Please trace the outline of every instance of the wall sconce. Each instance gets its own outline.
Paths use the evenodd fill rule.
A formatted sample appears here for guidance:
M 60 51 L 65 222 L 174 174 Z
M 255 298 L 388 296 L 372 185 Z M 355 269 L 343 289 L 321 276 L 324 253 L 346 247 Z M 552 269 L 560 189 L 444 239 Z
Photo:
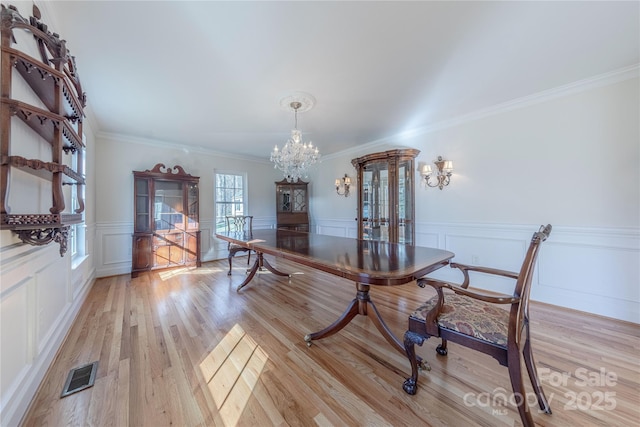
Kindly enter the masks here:
M 349 195 L 349 190 L 351 183 L 351 179 L 345 174 L 343 178 L 339 178 L 335 180 L 335 185 L 337 194 L 341 196 L 348 197 Z
M 437 187 L 441 190 L 450 183 L 450 179 L 453 169 L 453 163 L 449 160 L 445 160 L 439 155 L 437 159 L 434 163 L 437 169 L 434 183 L 430 180 L 433 176 L 433 172 L 431 166 L 427 164 L 424 164 L 419 171 L 422 178 L 422 182 L 429 187 Z

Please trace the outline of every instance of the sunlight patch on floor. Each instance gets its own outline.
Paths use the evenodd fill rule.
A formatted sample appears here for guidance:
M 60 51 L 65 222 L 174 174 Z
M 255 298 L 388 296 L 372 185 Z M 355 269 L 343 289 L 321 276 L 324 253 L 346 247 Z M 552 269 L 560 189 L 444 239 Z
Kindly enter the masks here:
M 220 268 L 214 267 L 209 268 L 205 267 L 182 267 L 180 268 L 174 268 L 162 271 L 158 273 L 161 280 L 165 281 L 177 276 L 188 274 L 189 275 L 207 275 L 213 273 L 224 271 Z
M 244 331 L 240 325 L 236 324 L 200 364 L 200 369 L 207 383 L 209 391 L 225 425 L 230 426 L 236 425 L 247 403 L 252 396 L 260 375 L 269 357 L 256 342 Z

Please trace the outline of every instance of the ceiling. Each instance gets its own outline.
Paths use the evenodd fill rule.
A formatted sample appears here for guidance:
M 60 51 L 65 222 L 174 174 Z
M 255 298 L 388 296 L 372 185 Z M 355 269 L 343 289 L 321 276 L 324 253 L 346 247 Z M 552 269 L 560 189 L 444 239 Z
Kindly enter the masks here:
M 56 1 L 46 3 L 46 11 L 54 14 L 56 27 L 76 59 L 96 133 L 155 140 L 235 155 L 266 159 L 275 144 L 282 146 L 293 126 L 294 116 L 280 107 L 280 99 L 294 91 L 310 92 L 318 101 L 312 110 L 299 114 L 298 127 L 325 155 L 445 121 L 510 101 L 640 63 L 640 2 L 505 2 L 377 2 L 355 1 L 296 2 L 82 1 Z

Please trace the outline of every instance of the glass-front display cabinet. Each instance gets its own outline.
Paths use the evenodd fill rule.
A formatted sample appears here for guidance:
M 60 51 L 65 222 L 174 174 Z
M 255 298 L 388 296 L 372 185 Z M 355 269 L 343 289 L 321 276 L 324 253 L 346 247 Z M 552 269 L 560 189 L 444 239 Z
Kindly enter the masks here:
M 377 240 L 395 243 L 415 244 L 415 204 L 414 200 L 415 186 L 414 161 L 420 151 L 415 149 L 396 149 L 366 155 L 352 160 L 352 165 L 356 168 L 358 188 L 358 238 L 366 240 Z
M 134 171 L 134 229 L 132 247 L 132 277 L 136 277 L 141 271 L 178 266 L 201 266 L 200 253 L 199 206 L 199 178 L 186 173 L 179 165 L 170 170 L 162 164 L 157 164 L 153 169 L 144 171 Z
M 277 228 L 282 229 L 286 229 L 309 232 L 308 193 L 308 183 L 300 180 L 296 182 L 289 182 L 285 179 L 276 183 L 276 214 Z

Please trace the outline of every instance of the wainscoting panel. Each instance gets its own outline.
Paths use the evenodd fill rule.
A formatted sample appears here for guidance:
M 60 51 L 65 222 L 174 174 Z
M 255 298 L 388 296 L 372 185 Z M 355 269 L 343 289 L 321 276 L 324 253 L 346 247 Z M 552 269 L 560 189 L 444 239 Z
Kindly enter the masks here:
M 35 291 L 37 323 L 36 328 L 36 346 L 38 353 L 42 352 L 55 332 L 55 328 L 60 324 L 60 318 L 64 315 L 68 308 L 71 285 L 68 275 L 68 269 L 66 263 L 60 262 L 52 262 L 47 264 L 37 271 Z
M 533 283 L 532 299 L 551 304 L 636 323 L 640 323 L 640 230 L 636 228 L 554 227 L 550 237 L 543 245 Z M 419 222 L 416 226 L 416 241 L 418 245 L 449 250 L 457 254 L 453 260 L 461 263 L 488 266 L 518 272 L 533 233 L 541 224 L 520 225 L 500 224 L 434 223 Z M 316 222 L 314 229 L 321 234 L 348 236 L 353 228 L 353 221 L 330 219 Z M 478 274 L 473 279 L 476 287 L 499 292 L 513 292 L 513 280 Z M 444 268 L 433 272 L 431 276 L 460 283 L 462 276 L 456 269 Z
M 200 237 L 201 241 L 201 259 L 203 262 L 208 261 L 212 259 L 212 245 L 214 244 L 212 240 L 214 238 L 212 232 L 212 223 L 209 221 L 206 227 L 202 221 L 200 224 L 200 229 L 201 233 Z
M 95 247 L 96 251 L 95 264 L 96 277 L 103 277 L 115 275 L 126 274 L 131 272 L 131 256 L 132 244 L 133 222 L 115 222 L 111 223 L 96 223 L 96 234 Z
M 545 286 L 552 286 L 572 292 L 579 292 L 604 297 L 612 297 L 623 300 L 639 299 L 640 286 L 622 288 L 612 295 L 612 285 L 619 283 L 629 283 L 638 277 L 633 278 L 633 270 L 627 267 L 635 265 L 638 269 L 638 253 L 627 249 L 598 246 L 591 246 L 551 242 L 545 247 L 544 260 L 545 269 L 541 270 L 540 285 Z M 610 267 L 604 270 L 602 266 Z
M 441 247 L 445 244 L 440 244 L 439 239 L 439 234 L 431 232 L 416 232 L 416 245 L 426 247 Z
M 107 234 L 103 234 L 102 244 L 101 245 L 104 256 L 103 265 L 116 265 L 124 263 L 131 263 L 131 255 L 132 233 L 131 231 L 125 231 L 123 232 L 114 232 Z M 122 248 L 128 248 L 128 250 L 122 250 Z
M 92 269 L 83 265 L 76 270 L 71 269 L 70 253 L 60 258 L 58 244 L 52 244 L 40 247 L 18 244 L 3 247 L 0 251 L 2 259 L 2 281 L 0 295 L 0 345 L 2 349 L 0 385 L 1 404 L 0 409 L 0 425 L 12 426 L 17 425 L 36 391 L 90 288 L 93 281 Z
M 11 345 L 12 352 L 3 352 L 0 367 L 3 374 L 0 377 L 0 394 L 5 397 L 15 392 L 16 377 L 25 375 L 22 371 L 26 370 L 29 363 L 29 324 L 30 319 L 28 299 L 29 291 L 34 285 L 34 276 L 28 276 L 22 281 L 7 289 L 0 294 L 0 342 L 3 349 Z
M 310 226 L 310 230 L 315 230 L 315 233 L 334 236 L 356 238 L 357 236 L 357 223 L 353 220 L 323 220 L 318 222 L 312 222 Z

